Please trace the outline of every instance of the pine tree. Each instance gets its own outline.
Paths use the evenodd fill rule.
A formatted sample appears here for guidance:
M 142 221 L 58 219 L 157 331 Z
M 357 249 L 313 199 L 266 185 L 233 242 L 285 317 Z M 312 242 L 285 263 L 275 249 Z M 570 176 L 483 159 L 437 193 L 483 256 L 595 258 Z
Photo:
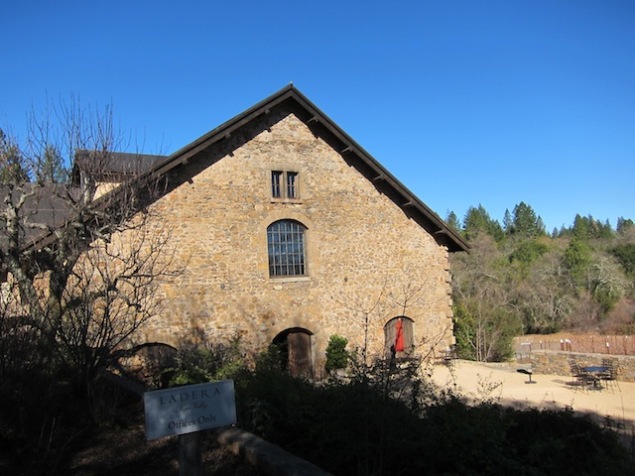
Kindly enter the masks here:
M 1 128 L 0 131 L 0 184 L 14 185 L 28 182 L 29 178 L 27 170 L 25 169 L 22 155 L 18 145 L 7 136 Z
M 635 224 L 632 219 L 626 219 L 623 217 L 618 217 L 617 222 L 616 231 L 621 234 L 624 234 L 626 231 L 635 227 Z
M 591 248 L 582 240 L 573 238 L 570 243 L 564 254 L 563 261 L 564 266 L 568 269 L 571 275 L 578 284 L 583 284 L 584 278 L 591 263 Z
M 545 228 L 542 219 L 538 217 L 532 207 L 521 201 L 513 210 L 512 227 L 512 234 L 518 235 L 524 237 L 535 237 L 545 235 Z
M 455 230 L 457 231 L 461 231 L 461 226 L 458 220 L 458 218 L 455 212 L 451 211 L 450 211 L 447 216 L 446 220 L 447 224 Z
M 513 223 L 512 219 L 511 214 L 509 211 L 509 209 L 505 209 L 505 211 L 503 219 L 503 228 L 506 234 L 511 234 L 513 229 Z
M 51 145 L 47 145 L 44 150 L 43 154 L 39 157 L 37 157 L 36 170 L 36 179 L 40 184 L 51 183 L 58 184 L 67 182 L 68 172 L 64 165 L 62 156 L 58 149 Z
M 504 237 L 504 232 L 498 221 L 492 219 L 489 214 L 481 204 L 478 208 L 470 207 L 467 212 L 464 221 L 464 228 L 465 234 L 468 239 L 473 239 L 481 232 L 493 237 L 497 241 L 501 241 Z

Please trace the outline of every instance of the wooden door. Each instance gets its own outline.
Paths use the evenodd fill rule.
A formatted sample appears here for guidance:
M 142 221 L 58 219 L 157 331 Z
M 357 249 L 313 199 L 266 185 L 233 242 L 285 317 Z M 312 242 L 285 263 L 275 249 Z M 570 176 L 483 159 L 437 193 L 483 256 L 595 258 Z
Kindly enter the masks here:
M 303 377 L 309 379 L 313 377 L 312 373 L 311 354 L 311 344 L 310 335 L 304 332 L 291 332 L 287 335 L 288 355 L 288 369 L 291 375 L 298 377 Z

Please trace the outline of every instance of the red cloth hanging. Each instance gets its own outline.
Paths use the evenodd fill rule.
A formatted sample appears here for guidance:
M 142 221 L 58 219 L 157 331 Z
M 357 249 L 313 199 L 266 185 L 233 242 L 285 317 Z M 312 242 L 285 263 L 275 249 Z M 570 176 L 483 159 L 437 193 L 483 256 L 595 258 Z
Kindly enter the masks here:
M 402 319 L 401 318 L 396 322 L 396 326 L 395 351 L 397 352 L 401 352 L 405 350 L 405 344 Z

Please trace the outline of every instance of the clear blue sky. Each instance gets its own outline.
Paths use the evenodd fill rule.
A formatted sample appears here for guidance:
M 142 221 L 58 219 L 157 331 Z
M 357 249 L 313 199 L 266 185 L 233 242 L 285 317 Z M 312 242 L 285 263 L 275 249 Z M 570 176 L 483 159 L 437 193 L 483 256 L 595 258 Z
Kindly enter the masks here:
M 119 128 L 132 132 L 148 154 L 173 152 L 291 82 L 444 219 L 451 209 L 462 219 L 469 206 L 483 205 L 493 218 L 502 221 L 504 211 L 524 200 L 542 217 L 548 229 L 571 225 L 577 212 L 616 224 L 617 217 L 635 218 L 635 0 L 504 0 L 320 1 L 98 1 L 3 0 L 0 15 L 0 125 L 21 137 L 29 110 L 43 108 L 47 100 L 60 101 L 77 95 L 83 104 L 100 107 L 112 103 Z

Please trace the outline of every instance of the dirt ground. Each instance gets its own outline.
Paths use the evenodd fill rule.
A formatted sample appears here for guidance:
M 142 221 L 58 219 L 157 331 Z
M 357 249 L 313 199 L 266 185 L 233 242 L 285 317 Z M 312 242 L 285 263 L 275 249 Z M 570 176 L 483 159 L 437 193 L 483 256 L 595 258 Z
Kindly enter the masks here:
M 0 454 L 0 475 L 22 476 L 177 476 L 179 472 L 179 442 L 177 437 L 169 437 L 147 442 L 145 436 L 145 427 L 141 424 L 131 425 L 124 428 L 100 429 L 90 436 L 85 435 L 79 443 L 84 449 L 74 453 L 70 461 L 62 464 L 53 460 L 44 465 L 40 460 L 31 462 L 19 457 Z M 261 476 L 263 473 L 225 447 L 217 444 L 212 433 L 206 433 L 202 442 L 202 475 L 207 476 Z
M 619 387 L 594 390 L 584 389 L 571 385 L 571 378 L 557 375 L 533 374 L 530 384 L 528 376 L 517 371 L 522 365 L 510 363 L 492 364 L 458 360 L 451 366 L 436 365 L 433 371 L 433 381 L 445 387 L 451 387 L 470 400 L 479 401 L 490 399 L 519 408 L 530 407 L 549 409 L 562 409 L 569 407 L 576 412 L 589 414 L 600 422 L 607 423 L 607 418 L 620 429 L 632 434 L 635 430 L 635 383 L 618 382 Z
M 70 471 L 64 474 L 80 476 L 174 476 L 179 474 L 179 445 L 177 436 L 147 442 L 144 429 L 141 425 L 125 431 L 115 430 L 101 434 L 90 448 L 76 455 L 71 464 Z M 257 476 L 262 473 L 225 447 L 219 446 L 215 441 L 211 433 L 202 441 L 202 458 L 203 474 L 207 476 Z

